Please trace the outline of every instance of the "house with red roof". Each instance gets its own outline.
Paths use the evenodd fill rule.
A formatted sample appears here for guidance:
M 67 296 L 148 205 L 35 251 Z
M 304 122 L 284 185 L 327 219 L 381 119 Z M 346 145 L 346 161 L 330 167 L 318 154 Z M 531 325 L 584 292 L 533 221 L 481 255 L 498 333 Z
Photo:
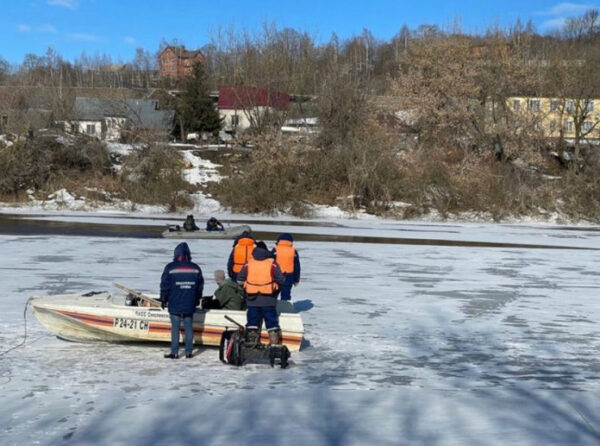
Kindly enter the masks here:
M 259 125 L 261 120 L 271 112 L 285 110 L 289 107 L 290 101 L 290 95 L 288 94 L 269 90 L 263 88 L 248 86 L 219 86 L 218 109 L 223 121 L 223 128 L 226 132 L 233 133 L 245 130 L 253 126 Z

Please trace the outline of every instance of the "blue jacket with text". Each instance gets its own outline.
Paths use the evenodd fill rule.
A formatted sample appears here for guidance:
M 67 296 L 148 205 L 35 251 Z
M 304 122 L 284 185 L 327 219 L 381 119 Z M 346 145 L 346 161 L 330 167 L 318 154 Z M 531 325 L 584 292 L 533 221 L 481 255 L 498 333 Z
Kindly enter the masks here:
M 194 313 L 195 309 L 199 304 L 202 296 L 204 281 L 201 269 L 197 264 L 191 262 L 191 253 L 187 243 L 183 242 L 178 245 L 174 251 L 174 260 L 165 266 L 162 274 L 160 288 L 160 300 L 168 304 L 169 313 L 174 314 L 182 314 L 186 315 Z

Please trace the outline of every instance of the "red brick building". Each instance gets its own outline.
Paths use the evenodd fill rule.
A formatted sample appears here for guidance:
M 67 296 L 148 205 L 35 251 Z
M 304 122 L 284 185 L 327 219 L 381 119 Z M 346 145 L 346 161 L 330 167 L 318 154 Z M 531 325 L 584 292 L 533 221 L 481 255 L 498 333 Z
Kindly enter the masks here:
M 204 62 L 204 57 L 200 50 L 186 50 L 184 46 L 167 46 L 159 54 L 159 77 L 180 78 L 185 77 L 192 74 L 193 65 L 197 62 L 201 63 Z

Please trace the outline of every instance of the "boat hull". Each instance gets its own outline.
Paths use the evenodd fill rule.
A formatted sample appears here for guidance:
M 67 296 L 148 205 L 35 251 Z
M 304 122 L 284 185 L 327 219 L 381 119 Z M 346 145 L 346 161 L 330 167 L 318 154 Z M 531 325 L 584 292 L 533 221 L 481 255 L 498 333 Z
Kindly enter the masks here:
M 92 296 L 70 295 L 33 297 L 31 303 L 35 315 L 43 326 L 60 338 L 77 342 L 171 342 L 171 325 L 168 311 L 159 308 L 127 306 L 112 297 L 108 292 Z M 193 316 L 194 344 L 199 345 L 218 346 L 223 331 L 236 328 L 234 324 L 225 319 L 226 315 L 242 325 L 246 323 L 246 311 L 206 310 L 197 309 Z M 299 351 L 302 340 L 304 328 L 300 316 L 295 313 L 280 313 L 280 324 L 282 331 L 282 343 L 292 351 Z M 261 337 L 262 342 L 268 342 L 268 334 L 263 330 Z M 183 340 L 184 331 L 181 326 L 179 340 Z
M 224 231 L 208 231 L 204 230 L 190 231 L 175 231 L 168 229 L 161 233 L 163 238 L 182 239 L 232 239 L 237 237 L 245 231 L 250 232 L 251 230 L 250 226 L 246 225 L 241 225 L 239 226 L 234 226 L 226 228 Z

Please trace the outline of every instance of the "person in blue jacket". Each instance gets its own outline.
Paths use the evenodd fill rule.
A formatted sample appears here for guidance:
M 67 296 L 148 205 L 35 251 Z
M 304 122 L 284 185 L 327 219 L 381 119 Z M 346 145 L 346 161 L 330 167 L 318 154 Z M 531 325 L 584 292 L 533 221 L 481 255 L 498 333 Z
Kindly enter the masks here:
M 191 262 L 191 253 L 188 244 L 184 242 L 175 247 L 173 261 L 166 265 L 161 276 L 160 291 L 161 308 L 168 307 L 171 324 L 171 349 L 170 354 L 164 354 L 165 358 L 177 359 L 179 351 L 179 331 L 181 322 L 183 321 L 185 332 L 185 348 L 186 358 L 192 358 L 193 342 L 193 315 L 202 297 L 204 281 L 201 269 L 197 264 Z
M 215 218 L 216 217 L 212 217 L 207 221 L 206 226 L 206 231 L 224 231 L 225 229 L 222 223 Z

